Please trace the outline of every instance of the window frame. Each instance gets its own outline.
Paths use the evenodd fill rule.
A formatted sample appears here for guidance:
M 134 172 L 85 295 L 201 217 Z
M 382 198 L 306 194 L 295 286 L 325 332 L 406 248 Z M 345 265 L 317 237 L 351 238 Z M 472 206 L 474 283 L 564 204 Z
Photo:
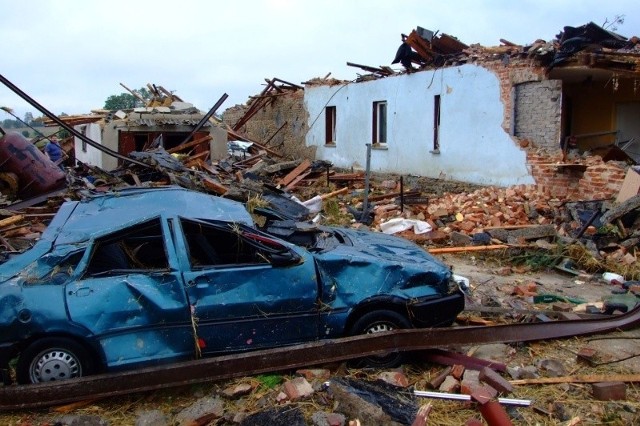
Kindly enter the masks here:
M 386 100 L 384 101 L 374 101 L 372 105 L 372 145 L 386 145 L 388 142 L 388 104 Z
M 325 145 L 336 145 L 336 133 L 337 117 L 337 113 L 336 106 L 325 106 Z
M 438 95 L 434 95 L 434 102 L 433 125 L 433 153 L 440 153 L 440 136 L 441 114 L 441 97 L 438 93 Z

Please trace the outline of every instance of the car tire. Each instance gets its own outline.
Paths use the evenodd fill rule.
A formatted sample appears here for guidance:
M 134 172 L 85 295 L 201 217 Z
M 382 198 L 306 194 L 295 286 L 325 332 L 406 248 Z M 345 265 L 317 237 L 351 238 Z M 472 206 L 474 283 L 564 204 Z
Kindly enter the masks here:
M 16 368 L 16 377 L 19 384 L 26 384 L 53 381 L 87 376 L 94 372 L 94 364 L 89 353 L 82 345 L 75 341 L 67 338 L 44 338 L 30 345 L 20 354 Z
M 406 317 L 396 311 L 388 310 L 379 310 L 366 313 L 355 322 L 351 329 L 350 335 L 373 334 L 379 332 L 390 331 L 396 329 L 405 329 L 412 328 L 412 325 Z M 393 368 L 399 366 L 404 360 L 403 354 L 398 352 L 393 352 L 383 355 L 366 357 L 355 361 L 353 366 L 360 367 L 387 368 Z

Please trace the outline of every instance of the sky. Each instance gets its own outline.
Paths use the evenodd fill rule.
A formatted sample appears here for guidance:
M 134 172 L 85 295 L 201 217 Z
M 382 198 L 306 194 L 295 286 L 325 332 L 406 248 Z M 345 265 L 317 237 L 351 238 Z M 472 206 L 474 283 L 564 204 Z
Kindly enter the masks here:
M 640 8 L 637 0 L 517 0 L 404 0 L 240 0 L 222 1 L 200 0 L 32 0 L 26 1 L 0 0 L 0 65 L 0 74 L 55 114 L 87 114 L 102 107 L 109 96 L 127 92 L 119 83 L 136 90 L 149 84 L 162 86 L 203 111 L 208 111 L 225 92 L 229 97 L 217 112 L 246 101 L 264 88 L 265 80 L 275 77 L 296 84 L 331 73 L 332 78 L 351 80 L 365 72 L 358 68 L 347 66 L 347 62 L 373 66 L 390 65 L 401 42 L 401 33 L 408 34 L 418 26 L 456 37 L 465 44 L 500 45 L 500 38 L 522 45 L 532 44 L 536 39 L 553 40 L 564 26 L 579 26 L 591 22 L 601 25 L 623 14 L 625 23 L 617 25 L 617 33 L 626 37 L 640 36 Z M 29 111 L 36 117 L 43 115 L 0 82 L 0 107 L 10 108 L 21 118 Z M 0 109 L 0 121 L 12 117 Z

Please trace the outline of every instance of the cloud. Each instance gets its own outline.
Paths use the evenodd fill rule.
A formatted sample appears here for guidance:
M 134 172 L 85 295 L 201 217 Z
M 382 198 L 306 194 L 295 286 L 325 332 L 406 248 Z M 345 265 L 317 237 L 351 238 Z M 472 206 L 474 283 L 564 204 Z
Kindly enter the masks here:
M 566 25 L 578 26 L 591 21 L 601 24 L 616 14 L 627 14 L 625 23 L 617 29 L 620 34 L 630 37 L 629 31 L 640 27 L 638 17 L 629 15 L 637 9 L 636 1 L 616 1 L 617 11 L 609 3 L 587 0 L 576 6 L 575 2 L 546 0 L 513 2 L 460 0 L 456 2 L 357 0 L 346 1 L 236 0 L 232 2 L 214 2 L 203 0 L 163 1 L 151 0 L 95 2 L 80 0 L 33 0 L 29 2 L 4 2 L 0 38 L 3 42 L 3 75 L 55 113 L 79 114 L 101 107 L 108 96 L 124 92 L 119 82 L 135 90 L 149 83 L 161 85 L 205 111 L 225 92 L 230 96 L 222 108 L 246 102 L 248 97 L 263 90 L 264 78 L 278 77 L 296 84 L 331 72 L 333 77 L 350 80 L 363 71 L 346 65 L 351 62 L 374 66 L 389 65 L 400 42 L 400 36 L 419 26 L 451 35 L 468 44 L 498 45 L 500 37 L 522 45 L 540 38 L 550 40 Z M 27 111 L 41 115 L 5 87 L 0 85 L 0 106 L 11 107 L 22 115 Z

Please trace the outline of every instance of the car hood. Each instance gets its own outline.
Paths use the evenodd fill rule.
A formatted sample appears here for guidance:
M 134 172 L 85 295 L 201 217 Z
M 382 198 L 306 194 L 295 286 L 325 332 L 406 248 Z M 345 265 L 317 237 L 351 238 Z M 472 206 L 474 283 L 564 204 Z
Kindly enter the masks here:
M 440 297 L 449 293 L 452 273 L 448 267 L 414 243 L 398 237 L 381 233 L 338 228 L 331 228 L 339 243 L 328 249 L 313 254 L 326 289 L 334 288 L 334 297 L 341 299 L 346 303 L 359 299 L 365 294 L 374 297 L 379 294 L 397 296 L 404 299 L 424 297 Z

